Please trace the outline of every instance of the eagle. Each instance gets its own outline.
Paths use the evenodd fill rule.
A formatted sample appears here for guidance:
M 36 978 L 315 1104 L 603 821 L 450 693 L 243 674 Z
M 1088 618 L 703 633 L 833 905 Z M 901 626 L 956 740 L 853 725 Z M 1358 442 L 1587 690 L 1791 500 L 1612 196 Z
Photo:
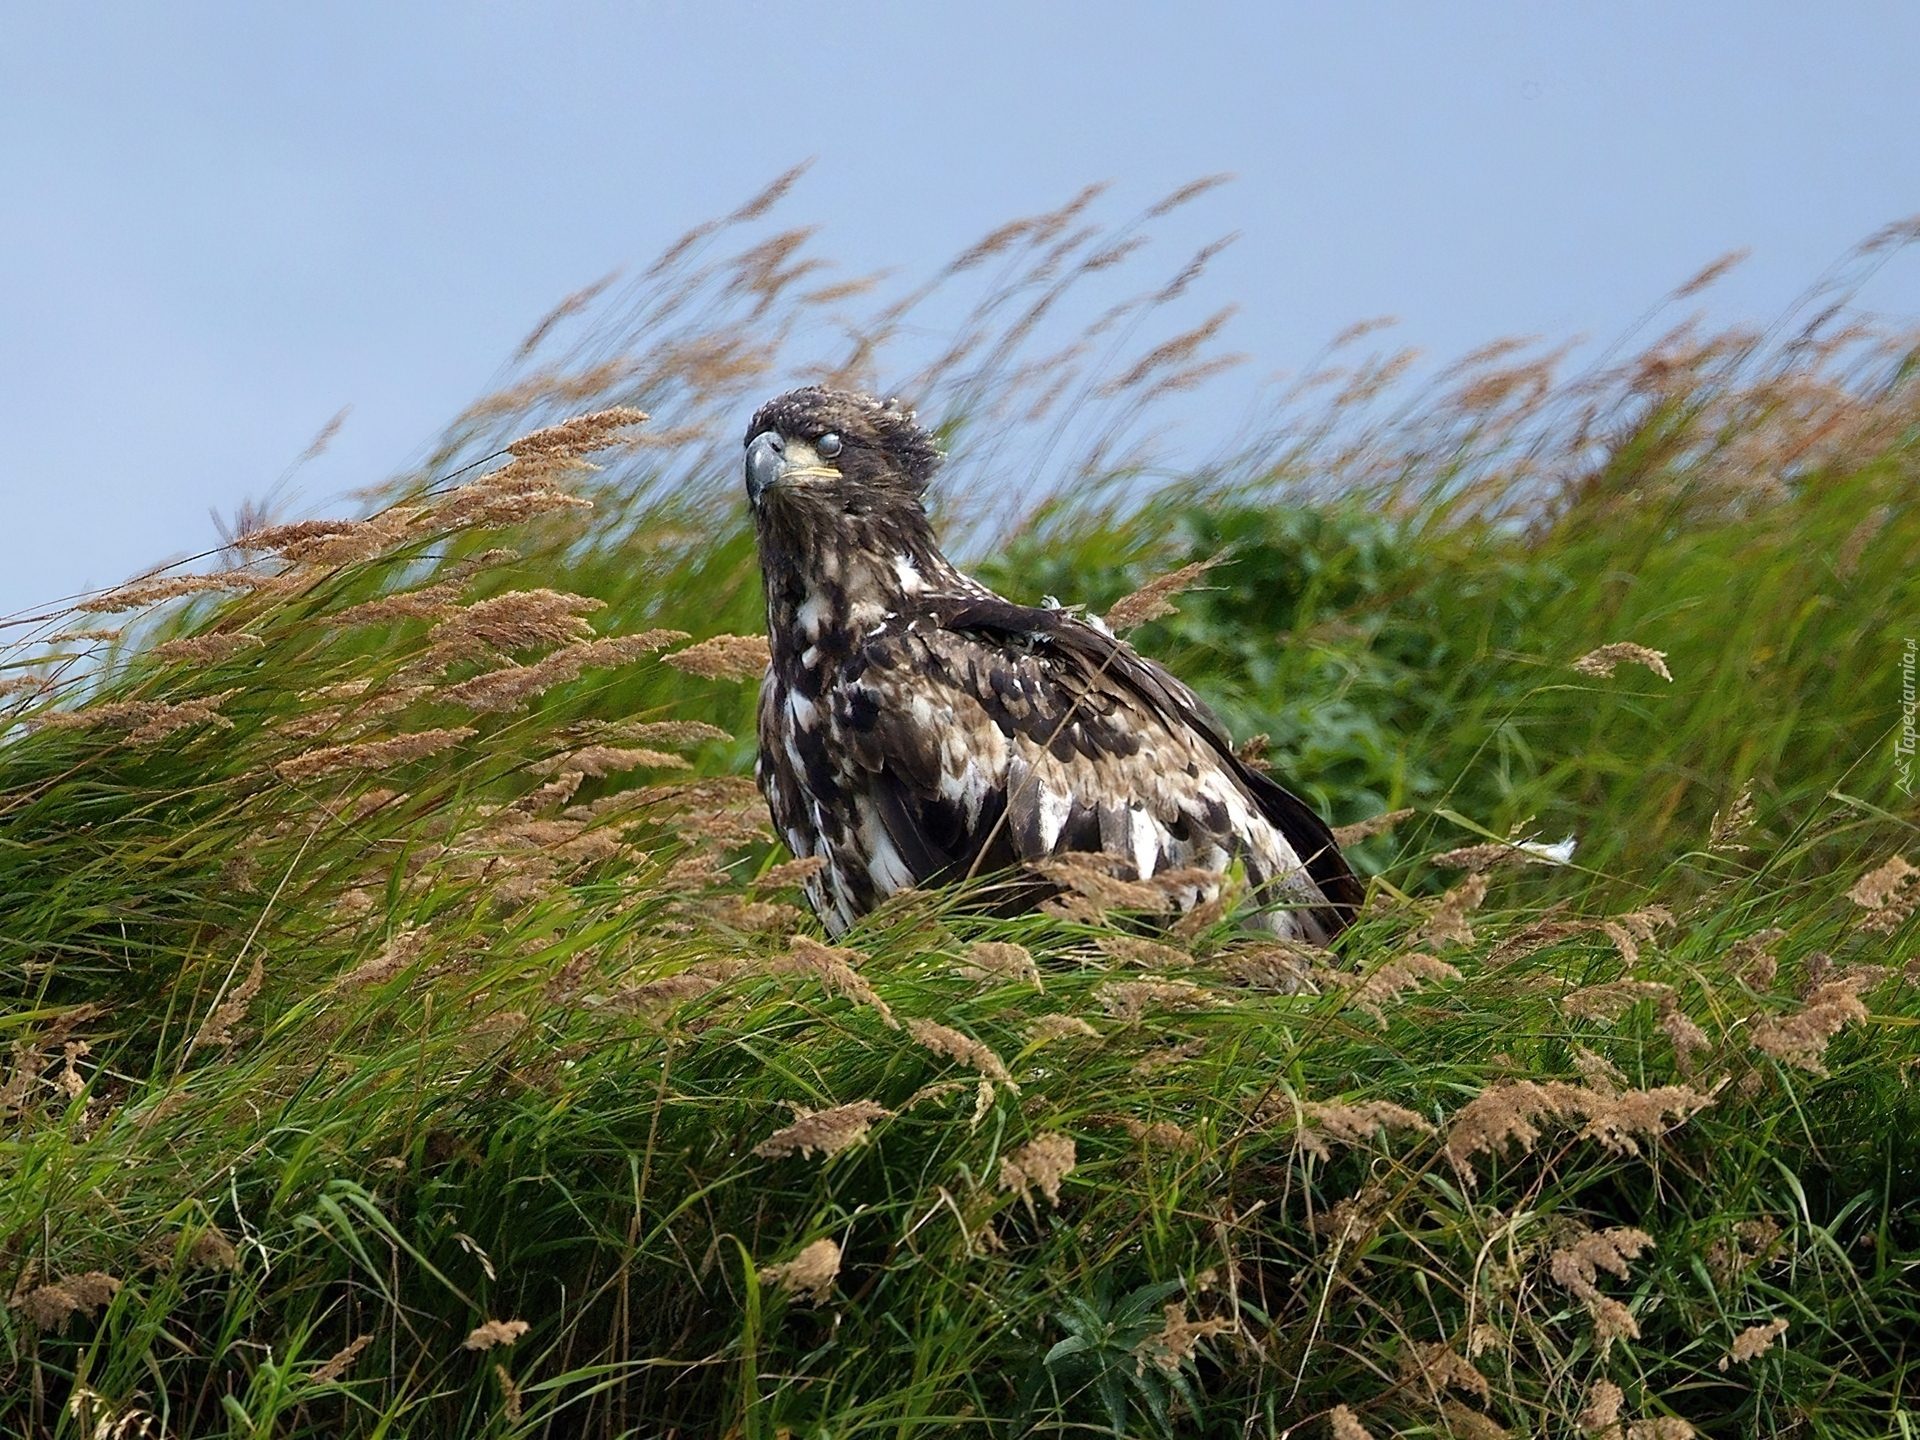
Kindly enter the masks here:
M 1364 895 L 1325 822 L 1305 803 L 1239 757 L 1223 725 L 1186 685 L 1095 621 L 1069 610 L 1015 604 L 958 570 L 938 547 L 924 497 L 941 459 L 932 437 L 896 401 L 810 386 L 779 396 L 756 411 L 746 433 L 745 479 L 765 586 L 770 659 L 759 702 L 757 782 L 792 854 L 825 862 L 806 880 L 808 898 L 830 935 L 839 936 L 892 893 L 1008 871 L 1013 907 L 1061 892 L 1044 877 L 1063 862 L 1099 867 L 1119 881 L 1161 881 L 1182 909 L 1216 899 L 1229 869 L 1239 863 L 1256 904 L 1248 922 L 1281 936 L 1324 946 L 1352 920 Z

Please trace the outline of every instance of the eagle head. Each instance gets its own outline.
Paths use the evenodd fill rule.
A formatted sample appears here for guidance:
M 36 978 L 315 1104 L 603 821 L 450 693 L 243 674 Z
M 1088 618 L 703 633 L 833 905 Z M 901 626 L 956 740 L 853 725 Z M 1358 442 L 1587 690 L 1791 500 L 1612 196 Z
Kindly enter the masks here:
M 925 517 L 922 496 L 941 459 L 930 436 L 916 424 L 913 413 L 892 400 L 883 402 L 869 395 L 818 387 L 793 390 L 763 405 L 752 418 L 746 434 L 745 482 L 750 502 L 763 526 L 782 519 L 830 521 L 846 516 Z

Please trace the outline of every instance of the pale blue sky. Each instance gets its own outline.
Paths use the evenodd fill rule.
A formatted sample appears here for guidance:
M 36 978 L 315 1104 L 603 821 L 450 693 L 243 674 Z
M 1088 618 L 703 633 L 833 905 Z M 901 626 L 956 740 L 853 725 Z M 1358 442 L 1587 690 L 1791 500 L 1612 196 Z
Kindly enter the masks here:
M 823 227 L 823 248 L 848 266 L 923 274 L 997 221 L 1059 203 L 1091 179 L 1116 181 L 1116 216 L 1206 172 L 1240 175 L 1177 219 L 1171 248 L 1239 229 L 1209 295 L 1244 307 L 1226 340 L 1270 369 L 1299 365 L 1348 322 L 1386 312 L 1402 317 L 1401 338 L 1441 357 L 1511 332 L 1612 337 L 1707 260 L 1743 244 L 1755 255 L 1709 296 L 1715 319 L 1771 319 L 1856 240 L 1920 209 L 1920 7 L 1911 4 L 917 3 L 202 4 L 0 3 L 0 489 L 9 505 L 0 612 L 15 610 L 210 543 L 208 511 L 263 492 L 342 405 L 355 409 L 331 450 L 301 476 L 302 511 L 393 471 L 484 385 L 511 347 L 558 297 L 730 207 L 797 160 L 817 159 L 780 214 Z M 1920 257 L 1901 257 L 1862 296 L 1895 315 L 1920 313 Z

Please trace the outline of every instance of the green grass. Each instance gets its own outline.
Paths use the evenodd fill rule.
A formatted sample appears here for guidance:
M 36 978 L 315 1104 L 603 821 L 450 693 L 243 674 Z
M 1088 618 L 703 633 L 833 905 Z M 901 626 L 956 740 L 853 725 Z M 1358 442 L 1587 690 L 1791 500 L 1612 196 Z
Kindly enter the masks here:
M 1920 986 L 1915 921 L 1847 898 L 1860 876 L 1914 846 L 1912 803 L 1893 784 L 1901 650 L 1917 604 L 1916 403 L 1902 353 L 1707 345 L 1650 390 L 1646 366 L 1540 394 L 1447 381 L 1378 421 L 1350 408 L 1153 487 L 1117 469 L 1067 476 L 1049 502 L 969 542 L 1010 593 L 1102 607 L 1156 572 L 1229 549 L 1207 586 L 1135 640 L 1197 682 L 1239 734 L 1269 733 L 1276 769 L 1342 824 L 1405 806 L 1416 814 L 1353 852 L 1375 882 L 1366 918 L 1294 994 L 1288 965 L 1225 922 L 1180 928 L 1146 967 L 1101 946 L 1138 923 L 982 918 L 951 892 L 902 898 L 846 940 L 858 977 L 804 961 L 814 927 L 738 779 L 750 764 L 752 683 L 696 680 L 651 655 L 588 668 L 515 710 L 475 713 L 446 694 L 468 677 L 582 641 L 449 651 L 474 602 L 540 586 L 595 598 L 595 633 L 756 631 L 758 573 L 732 487 L 733 430 L 811 301 L 755 248 L 715 261 L 697 246 L 459 422 L 426 468 L 392 487 L 418 514 L 347 553 L 263 554 L 248 571 L 283 583 L 147 609 L 122 638 L 40 642 L 99 618 L 52 618 L 4 660 L 11 725 L 0 747 L 0 1431 L 38 1436 L 1328 1434 L 1340 1405 L 1373 1434 L 1579 1434 L 1598 1381 L 1619 1386 L 1624 1434 L 1888 1436 L 1920 1425 Z M 673 444 L 602 452 L 607 471 L 548 476 L 597 502 L 479 530 L 455 474 L 538 422 L 618 400 L 648 407 Z M 972 355 L 916 385 L 957 453 L 1026 404 L 1017 331 L 1072 238 L 1064 221 L 1024 231 L 977 309 Z M 1480 903 L 1434 853 L 1494 836 L 1572 834 L 1575 865 L 1496 868 Z M 885 1108 L 863 1140 L 827 1157 L 754 1153 L 797 1114 L 860 1101 Z M 454 727 L 473 733 L 362 770 L 314 752 Z M 825 1239 L 841 1260 L 818 1304 L 763 1274 Z M 1073 1142 L 1056 1201 L 1006 1167 L 1044 1135 Z M 1665 651 L 1672 682 L 1629 664 L 1604 680 L 1570 662 L 1616 640 Z M 687 755 L 561 783 L 601 741 Z M 1622 1227 L 1652 1242 L 1580 1286 L 1577 1259 Z M 982 940 L 1025 946 L 1038 982 L 966 968 Z M 915 1038 L 912 1021 L 949 1026 L 992 1054 L 956 1060 Z M 169 640 L 238 635 L 220 660 L 168 659 Z M 1778 1344 L 1722 1367 L 1741 1332 L 1784 1319 Z M 689 720 L 732 738 L 640 736 L 617 727 Z M 414 618 L 343 613 L 398 593 L 419 597 Z M 476 1326 L 519 1320 L 512 1345 L 466 1349 Z M 1390 1131 L 1336 1108 L 1389 1104 Z M 215 695 L 218 720 L 163 711 Z M 1049 1015 L 1095 1032 L 1038 1036 Z

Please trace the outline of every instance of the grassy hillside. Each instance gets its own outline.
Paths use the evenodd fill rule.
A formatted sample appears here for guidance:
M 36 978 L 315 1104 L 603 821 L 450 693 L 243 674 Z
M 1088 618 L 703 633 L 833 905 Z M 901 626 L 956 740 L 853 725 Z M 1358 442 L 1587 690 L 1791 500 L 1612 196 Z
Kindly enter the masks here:
M 820 282 L 797 234 L 758 231 L 773 194 L 689 241 L 625 290 L 570 299 L 429 459 L 351 520 L 269 527 L 230 551 L 21 623 L 0 667 L 0 1291 L 0 1431 L 40 1436 L 1127 1434 L 1888 1436 L 1920 1425 L 1920 992 L 1913 803 L 1898 787 L 1901 661 L 1920 610 L 1920 428 L 1910 347 L 1824 316 L 1766 337 L 1671 333 L 1570 381 L 1536 360 L 1490 351 L 1414 390 L 1359 335 L 1234 445 L 1171 476 L 1151 448 L 1158 409 L 1213 373 L 1211 318 L 1178 328 L 1197 265 L 1105 308 L 1092 304 L 1152 225 L 1094 226 L 1095 196 L 1004 228 L 904 300 Z M 833 315 L 845 354 L 833 377 L 917 395 L 950 444 L 953 536 L 1010 593 L 1097 608 L 1195 558 L 1220 562 L 1135 642 L 1191 679 L 1353 838 L 1373 899 L 1336 957 L 1256 943 L 1222 914 L 1151 926 L 1086 896 L 1060 913 L 987 921 L 952 892 L 903 897 L 838 947 L 824 945 L 750 787 L 752 646 L 701 641 L 760 628 L 758 583 L 734 477 L 740 418 L 824 340 Z M 916 370 L 891 357 L 936 306 L 961 313 L 952 349 Z M 1539 864 L 1500 841 L 1571 835 L 1572 865 Z M 1018 462 L 1048 479 L 1038 505 L 987 483 Z

